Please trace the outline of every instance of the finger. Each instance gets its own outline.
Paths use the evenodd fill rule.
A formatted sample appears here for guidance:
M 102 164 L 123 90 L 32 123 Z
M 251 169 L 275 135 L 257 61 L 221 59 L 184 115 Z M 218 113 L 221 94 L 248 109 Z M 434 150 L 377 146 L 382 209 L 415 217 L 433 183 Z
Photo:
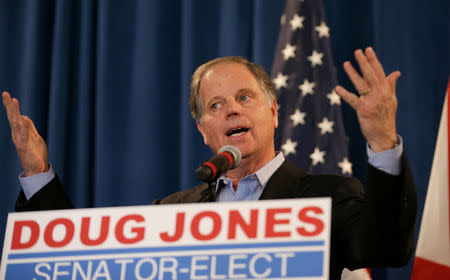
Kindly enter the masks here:
M 396 85 L 397 81 L 400 77 L 401 76 L 401 72 L 400 71 L 396 71 L 392 73 L 387 77 L 387 81 L 394 93 L 395 93 Z
M 26 143 L 28 139 L 29 132 L 29 128 L 28 123 L 25 117 L 26 116 L 21 116 L 20 136 L 20 138 L 21 143 Z
M 357 91 L 363 91 L 367 89 L 369 87 L 367 83 L 359 74 L 355 69 L 350 62 L 346 61 L 343 65 L 343 67 L 348 76 L 352 82 Z
M 8 105 L 11 101 L 11 98 L 9 93 L 5 91 L 2 94 L 3 105 L 4 105 L 6 109 L 7 103 Z
M 365 53 L 367 58 L 379 81 L 383 81 L 385 79 L 386 75 L 382 66 L 376 55 L 372 47 L 367 47 Z
M 16 139 L 20 131 L 21 125 L 19 107 L 19 103 L 17 99 L 13 98 L 11 98 L 10 94 L 7 92 L 3 92 L 2 96 L 3 98 L 3 103 L 6 109 L 7 113 L 7 117 L 10 124 L 12 136 L 13 139 Z
M 7 116 L 10 123 L 11 124 L 12 124 L 11 120 L 12 120 L 14 108 L 12 104 L 11 96 L 7 92 L 3 92 L 2 96 L 3 100 L 3 104 L 7 112 Z
M 26 125 L 29 129 L 31 131 L 36 134 L 38 134 L 38 132 L 32 120 L 27 116 L 23 116 L 24 123 L 26 123 Z
M 9 119 L 11 124 L 13 125 L 19 121 L 20 121 L 20 117 L 19 102 L 16 98 L 12 98 L 12 100 L 8 107 L 9 107 L 8 115 L 8 119 Z
M 336 93 L 346 102 L 354 109 L 357 110 L 359 102 L 360 102 L 359 98 L 354 94 L 348 91 L 344 88 L 341 86 L 337 86 L 335 89 Z
M 20 113 L 20 107 L 18 99 L 14 98 L 12 98 L 11 111 L 11 117 L 12 127 L 17 127 L 18 125 L 18 130 L 16 131 L 20 131 L 24 124 L 23 123 L 22 117 Z
M 369 87 L 373 87 L 377 86 L 378 82 L 378 80 L 367 58 L 361 50 L 357 50 L 356 52 L 355 50 L 355 57 L 359 65 L 361 71 L 366 82 L 368 83 Z

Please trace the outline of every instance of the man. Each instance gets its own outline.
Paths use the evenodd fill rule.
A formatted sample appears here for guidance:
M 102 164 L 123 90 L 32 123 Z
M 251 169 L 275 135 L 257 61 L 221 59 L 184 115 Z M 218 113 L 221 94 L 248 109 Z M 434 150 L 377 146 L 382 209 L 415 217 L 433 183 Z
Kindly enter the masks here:
M 155 201 L 156 204 L 179 203 L 192 203 L 204 201 L 224 201 L 314 197 L 332 197 L 332 224 L 330 278 L 339 280 L 343 267 L 354 268 L 366 266 L 397 266 L 406 264 L 412 253 L 414 241 L 413 230 L 417 208 L 417 200 L 411 173 L 403 150 L 401 140 L 397 135 L 395 122 L 397 103 L 394 85 L 401 74 L 397 71 L 386 77 L 384 71 L 373 50 L 369 48 L 364 52 L 357 50 L 355 56 L 363 75 L 359 75 L 349 62 L 344 63 L 344 68 L 358 91 L 359 97 L 338 86 L 335 91 L 356 110 L 360 126 L 369 146 L 369 160 L 367 194 L 357 180 L 333 175 L 312 175 L 297 169 L 279 153 L 274 152 L 274 132 L 278 125 L 277 103 L 271 82 L 262 68 L 239 57 L 224 57 L 205 63 L 196 70 L 192 78 L 190 103 L 191 111 L 206 145 L 215 153 L 223 146 L 230 144 L 238 147 L 242 154 L 242 161 L 239 167 L 229 171 L 212 186 L 203 184 L 188 190 L 176 193 L 164 199 Z M 7 111 L 12 131 L 12 137 L 24 169 L 22 181 L 23 188 L 16 205 L 17 211 L 68 208 L 73 207 L 48 163 L 46 146 L 30 119 L 20 115 L 18 101 L 3 92 L 3 102 Z

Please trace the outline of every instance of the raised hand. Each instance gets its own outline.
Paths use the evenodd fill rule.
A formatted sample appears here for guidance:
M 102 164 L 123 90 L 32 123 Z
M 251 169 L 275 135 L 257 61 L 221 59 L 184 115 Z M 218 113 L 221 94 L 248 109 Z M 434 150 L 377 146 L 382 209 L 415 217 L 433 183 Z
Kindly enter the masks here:
M 19 105 L 19 101 L 15 98 L 11 99 L 9 92 L 3 92 L 2 96 L 3 100 L 3 104 L 7 112 L 7 115 L 11 129 L 12 140 L 15 146 L 26 176 L 30 176 L 45 172 L 49 170 L 48 159 L 48 152 L 46 144 L 42 138 L 38 133 L 31 119 L 26 116 L 20 114 Z
M 356 71 L 350 62 L 346 61 L 344 64 L 344 69 L 358 92 L 359 96 L 351 92 L 340 86 L 336 86 L 336 91 L 340 97 L 344 99 L 356 112 L 361 129 L 363 134 L 371 148 L 375 152 L 382 152 L 393 148 L 397 142 L 396 121 L 396 114 L 398 103 L 395 91 L 396 83 L 401 74 L 398 70 L 386 76 L 384 70 L 373 49 L 369 47 L 365 51 L 359 50 L 355 51 L 355 57 L 362 73 L 362 76 Z

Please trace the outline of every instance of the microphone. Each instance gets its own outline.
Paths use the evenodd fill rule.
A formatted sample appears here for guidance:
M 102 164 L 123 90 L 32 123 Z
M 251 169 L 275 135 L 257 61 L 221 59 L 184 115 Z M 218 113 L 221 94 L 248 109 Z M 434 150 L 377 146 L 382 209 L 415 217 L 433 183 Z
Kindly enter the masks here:
M 195 171 L 195 177 L 199 180 L 206 182 L 211 182 L 217 180 L 222 174 L 226 173 L 229 169 L 233 169 L 239 166 L 240 162 L 241 164 L 242 157 L 241 153 L 238 148 L 232 145 L 226 145 L 219 149 L 218 153 L 210 159 L 199 166 Z

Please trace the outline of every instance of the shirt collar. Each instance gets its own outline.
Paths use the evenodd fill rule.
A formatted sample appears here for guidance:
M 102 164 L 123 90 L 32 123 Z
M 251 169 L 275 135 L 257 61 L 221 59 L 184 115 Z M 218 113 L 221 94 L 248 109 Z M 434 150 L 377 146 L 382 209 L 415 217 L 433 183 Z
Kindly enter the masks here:
M 242 178 L 244 179 L 248 177 L 256 175 L 257 178 L 263 189 L 266 185 L 269 179 L 282 164 L 284 162 L 285 158 L 282 152 L 278 152 L 278 154 L 270 161 L 254 173 L 246 176 L 246 177 Z M 222 176 L 218 178 L 216 186 L 216 193 L 218 192 L 218 188 L 222 185 L 219 181 L 226 181 L 227 178 L 224 176 Z

